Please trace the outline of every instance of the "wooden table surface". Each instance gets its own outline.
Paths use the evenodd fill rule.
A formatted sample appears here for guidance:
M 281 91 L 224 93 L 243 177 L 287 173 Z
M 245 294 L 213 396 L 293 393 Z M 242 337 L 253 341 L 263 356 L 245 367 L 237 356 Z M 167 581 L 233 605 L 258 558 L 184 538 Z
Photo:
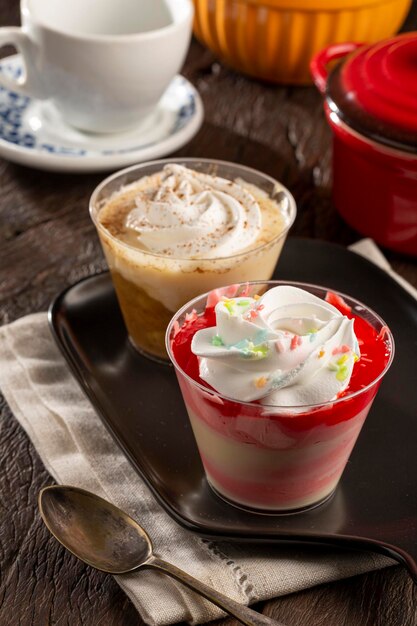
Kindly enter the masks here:
M 212 157 L 244 163 L 271 174 L 291 189 L 298 203 L 298 217 L 290 234 L 327 240 L 347 245 L 360 237 L 336 215 L 331 200 L 331 137 L 324 118 L 321 98 L 313 87 L 303 88 L 268 86 L 234 73 L 215 60 L 210 53 L 193 41 L 183 72 L 199 90 L 205 105 L 205 121 L 198 135 L 178 155 Z M 0 400 L 1 419 L 0 424 L 0 625 L 78 625 L 133 626 L 142 623 L 133 606 L 111 577 L 92 570 L 71 556 L 52 539 L 40 519 L 36 503 L 38 489 L 52 482 L 26 435 L 13 417 L 4 400 Z M 90 194 L 103 175 L 61 175 L 42 172 L 8 163 L 0 158 L 0 322 L 6 323 L 31 312 L 46 310 L 55 294 L 78 279 L 103 269 L 105 263 L 86 208 Z M 411 626 L 417 624 L 417 591 L 406 571 L 398 566 L 266 602 L 255 608 L 291 626 Z M 388 251 L 387 256 L 395 270 L 417 286 L 417 262 Z M 17 3 L 0 0 L 0 25 L 19 24 Z M 406 30 L 417 29 L 417 8 L 415 4 L 405 25 Z

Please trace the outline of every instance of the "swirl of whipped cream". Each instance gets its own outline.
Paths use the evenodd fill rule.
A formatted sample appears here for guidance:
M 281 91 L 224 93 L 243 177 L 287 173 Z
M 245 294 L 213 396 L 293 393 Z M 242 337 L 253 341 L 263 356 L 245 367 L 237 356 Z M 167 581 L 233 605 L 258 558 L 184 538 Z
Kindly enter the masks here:
M 233 255 L 253 244 L 261 231 L 261 212 L 258 202 L 248 190 L 239 184 L 222 178 L 200 173 L 177 164 L 167 164 L 153 184 L 150 176 L 150 186 L 140 190 L 136 199 L 136 206 L 127 216 L 125 226 L 137 232 L 139 241 L 144 248 L 156 253 L 181 257 L 198 258 L 209 258 Z
M 360 355 L 352 320 L 340 313 L 334 306 L 299 288 L 288 286 L 278 286 L 269 290 L 259 299 L 239 297 L 220 299 L 215 308 L 217 326 L 197 331 L 192 340 L 191 351 L 199 357 L 200 377 L 222 395 L 241 401 L 260 400 L 262 404 L 281 406 L 298 406 L 322 403 L 333 400 L 348 386 L 354 364 Z

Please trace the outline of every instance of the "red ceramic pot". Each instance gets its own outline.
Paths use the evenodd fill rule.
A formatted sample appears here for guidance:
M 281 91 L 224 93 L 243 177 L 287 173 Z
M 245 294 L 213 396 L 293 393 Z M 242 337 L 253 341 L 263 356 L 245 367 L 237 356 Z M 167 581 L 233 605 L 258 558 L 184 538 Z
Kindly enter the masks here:
M 408 33 L 371 45 L 352 43 L 330 45 L 313 58 L 310 66 L 314 82 L 325 98 L 325 112 L 333 133 L 333 194 L 335 206 L 346 221 L 362 234 L 372 237 L 381 245 L 417 257 L 417 33 Z M 345 56 L 329 73 L 327 67 L 330 62 Z

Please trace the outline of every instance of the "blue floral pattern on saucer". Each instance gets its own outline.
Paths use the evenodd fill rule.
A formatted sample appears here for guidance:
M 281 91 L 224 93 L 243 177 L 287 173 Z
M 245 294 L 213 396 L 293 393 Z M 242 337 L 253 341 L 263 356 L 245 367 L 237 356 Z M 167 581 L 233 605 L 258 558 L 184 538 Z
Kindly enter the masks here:
M 172 81 L 153 113 L 136 128 L 129 132 L 107 135 L 97 135 L 84 133 L 66 125 L 50 101 L 40 101 L 0 87 L 0 155 L 10 160 L 44 169 L 63 171 L 96 171 L 114 168 L 166 155 L 184 145 L 199 129 L 203 116 L 203 108 L 198 92 L 183 76 L 178 75 Z M 15 81 L 22 75 L 23 67 L 20 55 L 15 55 L 0 61 L 0 71 Z

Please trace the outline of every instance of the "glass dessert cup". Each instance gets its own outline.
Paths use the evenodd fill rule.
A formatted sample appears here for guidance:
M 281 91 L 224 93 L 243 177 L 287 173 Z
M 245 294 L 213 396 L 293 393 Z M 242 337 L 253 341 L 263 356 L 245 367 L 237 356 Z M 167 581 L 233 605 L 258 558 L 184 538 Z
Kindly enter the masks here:
M 384 357 L 380 368 L 373 369 L 370 382 L 357 390 L 325 403 L 292 407 L 261 404 L 255 401 L 245 402 L 229 398 L 192 378 L 178 361 L 173 344 L 174 337 L 190 316 L 202 314 L 206 307 L 208 293 L 194 299 L 179 310 L 172 320 L 167 330 L 166 340 L 167 350 L 174 366 L 209 485 L 224 499 L 237 506 L 259 512 L 288 514 L 306 510 L 318 506 L 331 497 L 337 486 L 382 380 L 392 362 L 394 351 L 393 337 L 381 318 L 366 306 L 350 297 L 332 291 L 343 298 L 355 316 L 364 319 L 378 334 L 382 332 Z M 328 290 L 322 287 L 298 283 L 267 281 L 240 285 L 233 297 L 260 295 L 272 287 L 291 284 L 324 299 Z
M 165 332 L 172 315 L 186 302 L 197 295 L 228 283 L 238 282 L 242 280 L 269 279 L 272 275 L 289 229 L 294 221 L 296 213 L 295 201 L 287 189 L 274 179 L 255 170 L 237 164 L 207 159 L 184 158 L 179 160 L 165 159 L 134 166 L 116 173 L 105 180 L 95 189 L 90 201 L 90 213 L 97 230 L 104 253 L 111 273 L 114 286 L 131 342 L 138 350 L 148 356 L 164 360 L 168 359 L 165 347 Z M 181 258 L 155 253 L 129 245 L 113 235 L 100 223 L 99 215 L 106 203 L 122 189 L 144 177 L 161 171 L 169 163 L 179 164 L 196 171 L 234 181 L 238 179 L 255 186 L 277 205 L 276 232 L 266 241 L 233 255 L 209 258 Z

